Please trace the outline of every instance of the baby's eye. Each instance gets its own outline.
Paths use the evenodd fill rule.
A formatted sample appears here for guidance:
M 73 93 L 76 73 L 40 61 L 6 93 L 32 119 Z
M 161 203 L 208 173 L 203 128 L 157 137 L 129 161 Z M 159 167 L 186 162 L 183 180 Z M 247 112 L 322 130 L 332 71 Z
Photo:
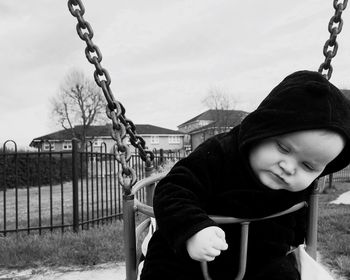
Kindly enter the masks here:
M 310 171 L 314 171 L 315 170 L 313 166 L 306 162 L 304 162 L 303 165 L 306 169 Z
M 278 149 L 282 152 L 285 153 L 289 153 L 289 148 L 283 144 L 279 142 L 277 142 Z

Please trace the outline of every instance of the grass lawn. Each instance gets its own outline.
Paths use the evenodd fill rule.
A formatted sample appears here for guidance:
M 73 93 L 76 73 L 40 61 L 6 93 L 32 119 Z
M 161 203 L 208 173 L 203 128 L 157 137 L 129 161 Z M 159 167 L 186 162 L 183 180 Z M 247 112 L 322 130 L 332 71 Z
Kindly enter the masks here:
M 346 182 L 344 183 L 335 183 L 333 189 L 326 194 L 320 195 L 319 206 L 319 218 L 318 241 L 318 249 L 323 258 L 323 262 L 347 279 L 350 279 L 350 204 L 330 204 L 329 202 L 334 200 L 341 194 L 350 190 L 350 182 Z
M 50 186 L 46 186 L 25 188 L 21 188 L 16 191 L 15 189 L 8 189 L 5 194 L 4 191 L 0 191 L 0 229 L 4 229 L 4 224 L 6 224 L 6 230 L 16 229 L 16 217 L 18 222 L 17 226 L 19 229 L 38 226 L 40 221 L 41 226 L 59 226 L 63 224 L 72 224 L 73 208 L 73 195 L 72 182 L 64 182 L 66 183 Z M 98 177 L 93 180 L 80 180 L 78 189 L 80 220 L 85 220 L 109 215 L 109 214 L 121 212 L 121 190 L 115 187 L 115 182 L 103 177 Z M 4 214 L 4 209 L 6 212 L 6 217 Z
M 124 261 L 122 226 L 122 222 L 115 221 L 111 223 L 74 234 L 70 230 L 62 234 L 59 232 L 48 232 L 40 236 L 35 234 L 29 234 L 23 233 L 17 234 L 11 234 L 5 237 L 0 237 L 0 267 L 5 268 L 33 268 L 43 266 L 54 266 L 89 265 L 99 264 L 109 262 Z M 346 183 L 335 183 L 334 189 L 326 194 L 320 195 L 318 249 L 322 257 L 322 262 L 326 264 L 340 275 L 350 280 L 350 205 L 343 205 L 329 204 L 329 202 L 335 199 L 342 193 L 350 190 L 350 182 Z
M 82 265 L 94 265 L 113 261 L 116 262 L 124 260 L 123 247 L 122 226 L 121 222 L 114 222 L 113 224 L 101 226 L 77 233 L 73 233 L 72 231 L 68 231 L 63 234 L 56 232 L 52 233 L 48 232 L 42 235 L 21 233 L 17 235 L 13 234 L 6 237 L 0 238 L 0 268 L 34 268 L 46 266 L 52 267 Z

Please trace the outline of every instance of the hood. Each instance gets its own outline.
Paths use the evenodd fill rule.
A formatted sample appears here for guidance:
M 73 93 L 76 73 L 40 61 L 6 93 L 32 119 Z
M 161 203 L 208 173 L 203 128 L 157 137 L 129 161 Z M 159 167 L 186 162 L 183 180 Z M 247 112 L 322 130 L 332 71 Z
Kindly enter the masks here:
M 343 95 L 339 89 L 332 84 L 318 72 L 304 70 L 296 72 L 288 76 L 270 92 L 270 93 L 261 103 L 256 110 L 251 113 L 242 121 L 239 133 L 239 148 L 241 152 L 246 153 L 249 146 L 253 142 L 278 135 L 302 130 L 319 129 L 328 129 L 340 133 L 346 139 L 346 145 L 342 152 L 330 163 L 326 167 L 321 176 L 335 172 L 342 169 L 348 165 L 350 161 L 350 101 Z

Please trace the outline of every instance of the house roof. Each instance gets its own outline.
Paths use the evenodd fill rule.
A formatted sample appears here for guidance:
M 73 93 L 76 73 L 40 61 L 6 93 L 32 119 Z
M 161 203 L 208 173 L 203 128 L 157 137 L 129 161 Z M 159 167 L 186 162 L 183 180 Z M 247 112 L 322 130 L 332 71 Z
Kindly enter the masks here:
M 210 109 L 179 125 L 178 127 L 180 127 L 193 122 L 201 120 L 209 120 L 214 121 L 221 120 L 225 120 L 226 124 L 232 121 L 232 127 L 233 125 L 234 127 L 237 122 L 238 119 L 240 121 L 249 113 L 244 111 L 238 110 L 218 110 Z M 342 93 L 350 100 L 350 90 L 348 89 L 341 89 Z M 220 126 L 220 124 L 216 122 L 216 124 L 212 123 L 206 126 L 199 128 L 199 130 L 207 127 L 215 125 L 216 126 Z
M 183 135 L 185 134 L 179 131 L 175 130 L 173 130 L 156 126 L 147 124 L 136 124 L 136 132 L 141 135 L 150 134 L 164 134 L 168 135 L 169 134 Z
M 201 120 L 213 120 L 211 121 L 220 120 L 224 120 L 230 122 L 231 120 L 234 124 L 239 118 L 240 122 L 242 118 L 248 114 L 247 112 L 239 110 L 218 110 L 210 109 L 183 123 L 178 126 L 179 127 L 183 126 L 190 123 Z
M 169 129 L 152 125 L 146 124 L 135 124 L 136 128 L 136 131 L 140 136 L 145 135 L 153 134 L 160 135 L 185 135 L 182 132 Z M 61 130 L 48 134 L 35 138 L 31 141 L 30 146 L 37 142 L 45 140 L 68 140 L 72 139 L 73 134 L 71 129 L 66 130 Z M 107 125 L 95 126 L 91 126 L 87 128 L 86 134 L 88 138 L 97 137 L 111 137 L 111 125 L 109 124 Z M 83 126 L 75 126 L 75 130 L 77 134 L 81 134 Z
M 218 119 L 223 119 L 226 117 L 225 114 L 227 115 L 228 114 L 232 120 L 235 120 L 235 117 L 240 117 L 245 116 L 249 113 L 244 111 L 238 110 L 216 110 L 210 109 L 181 124 L 178 127 L 200 120 L 212 120 L 214 121 L 217 117 L 219 113 L 219 115 Z M 343 94 L 349 99 L 350 99 L 350 90 L 348 89 L 342 89 Z
M 241 119 L 248 114 L 247 112 L 239 110 L 216 110 L 210 109 L 212 110 L 208 110 L 181 124 L 178 127 L 197 121 L 204 120 L 208 121 L 209 120 L 214 121 L 219 119 L 220 120 L 224 120 L 222 119 L 235 121 L 237 119 Z
M 243 119 L 247 114 L 242 114 L 240 115 L 236 114 L 238 115 L 230 116 L 232 117 L 225 120 L 222 120 L 214 121 L 208 124 L 197 128 L 188 132 L 190 135 L 195 134 L 199 132 L 215 128 L 232 128 L 240 124 Z
M 189 132 L 191 134 L 199 132 L 197 131 L 202 131 L 214 127 L 218 127 L 227 126 L 228 123 L 232 127 L 233 127 L 240 123 L 244 117 L 248 114 L 248 112 L 237 110 L 208 110 L 187 121 L 178 126 L 179 127 L 189 124 L 196 121 L 203 120 L 213 120 L 210 124 L 203 126 Z M 350 100 L 350 90 L 346 89 L 341 89 L 342 93 Z

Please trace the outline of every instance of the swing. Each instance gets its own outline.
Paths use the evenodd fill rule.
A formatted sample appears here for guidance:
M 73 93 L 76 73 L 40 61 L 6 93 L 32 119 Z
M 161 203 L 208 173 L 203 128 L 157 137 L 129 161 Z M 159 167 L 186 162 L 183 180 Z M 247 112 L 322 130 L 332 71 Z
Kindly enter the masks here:
M 68 0 L 68 6 L 70 13 L 79 20 L 76 29 L 78 34 L 81 39 L 86 42 L 85 54 L 88 61 L 95 66 L 94 78 L 98 86 L 100 86 L 107 101 L 107 116 L 112 120 L 112 137 L 116 142 L 118 152 L 117 159 L 123 168 L 118 175 L 119 181 L 123 188 L 123 208 L 126 278 L 128 280 L 137 280 L 136 242 L 140 234 L 150 226 L 151 222 L 150 218 L 146 219 L 135 229 L 135 213 L 140 212 L 145 214 L 150 217 L 154 217 L 152 205 L 152 194 L 157 182 L 163 178 L 165 174 L 152 175 L 154 154 L 150 151 L 146 151 L 145 142 L 142 137 L 138 136 L 134 125 L 132 121 L 126 118 L 125 113 L 125 109 L 121 103 L 114 98 L 110 87 L 111 79 L 106 69 L 101 66 L 102 55 L 99 49 L 92 41 L 93 35 L 93 31 L 90 25 L 84 18 L 85 8 L 80 0 Z M 299 203 L 288 209 L 270 216 L 258 219 L 241 219 L 230 217 L 210 217 L 219 224 L 232 223 L 237 223 L 241 224 L 241 241 L 239 271 L 235 279 L 242 279 L 244 276 L 246 264 L 249 224 L 257 220 L 274 218 L 283 215 L 296 211 L 308 205 L 308 226 L 306 239 L 307 251 L 312 258 L 316 259 L 318 204 L 318 198 L 320 191 L 317 187 L 317 180 L 313 184 L 313 192 L 307 202 Z M 330 35 L 324 46 L 323 51 L 325 59 L 319 67 L 318 72 L 330 80 L 333 70 L 331 63 L 338 50 L 337 35 L 342 31 L 343 21 L 341 16 L 347 5 L 347 0 L 342 3 L 338 3 L 338 0 L 333 0 L 333 6 L 336 12 L 331 18 L 328 27 Z M 136 173 L 128 164 L 131 157 L 131 152 L 129 147 L 126 143 L 126 134 L 128 134 L 131 144 L 137 149 L 140 156 L 146 163 L 146 178 L 137 182 Z M 146 189 L 146 204 L 140 202 L 135 196 L 142 188 Z M 211 279 L 208 273 L 206 263 L 202 263 L 202 271 L 205 279 Z

